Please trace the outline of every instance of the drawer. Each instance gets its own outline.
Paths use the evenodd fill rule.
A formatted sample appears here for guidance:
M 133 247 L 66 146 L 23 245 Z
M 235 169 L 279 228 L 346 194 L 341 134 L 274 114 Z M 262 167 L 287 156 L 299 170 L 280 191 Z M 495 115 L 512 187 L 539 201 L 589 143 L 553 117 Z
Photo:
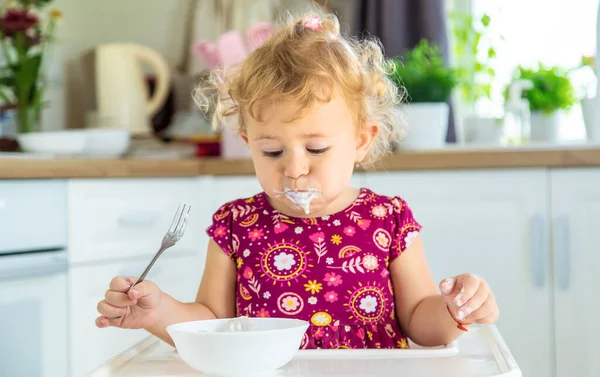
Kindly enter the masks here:
M 42 249 L 65 248 L 67 243 L 67 191 L 66 182 L 61 180 L 8 180 L 0 182 L 0 234 L 0 253 L 41 250 Z
M 95 326 L 95 319 L 100 315 L 97 311 L 97 303 L 103 299 L 110 282 L 116 276 L 131 275 L 136 276 L 143 270 L 148 262 L 147 258 L 135 258 L 124 262 L 116 262 L 98 265 L 78 266 L 70 269 L 68 281 L 69 299 L 69 331 L 71 350 L 70 357 L 72 376 L 83 376 L 123 350 L 128 348 L 149 335 L 145 330 L 136 330 L 120 329 L 112 327 L 100 329 Z M 166 293 L 183 302 L 191 302 L 195 299 L 204 268 L 204 260 L 205 254 L 194 256 L 169 255 L 165 254 L 155 264 L 152 270 L 148 274 L 147 279 L 154 282 Z
M 206 237 L 204 236 L 203 217 L 211 215 L 205 210 L 208 185 L 198 178 L 167 179 L 118 179 L 96 180 L 69 180 L 68 212 L 69 234 L 69 259 L 71 263 L 81 263 L 101 260 L 114 259 L 154 254 L 158 249 L 162 239 L 172 221 L 179 203 L 183 202 L 192 205 L 185 234 L 177 245 L 168 250 L 168 254 L 198 252 L 206 248 Z

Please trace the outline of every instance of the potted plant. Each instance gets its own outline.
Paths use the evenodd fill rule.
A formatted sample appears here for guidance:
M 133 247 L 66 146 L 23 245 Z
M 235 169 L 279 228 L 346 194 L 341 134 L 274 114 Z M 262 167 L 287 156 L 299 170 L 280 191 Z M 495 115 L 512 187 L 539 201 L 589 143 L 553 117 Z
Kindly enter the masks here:
M 390 75 L 391 80 L 405 93 L 405 100 L 403 105 L 399 110 L 399 116 L 403 117 L 409 126 L 408 135 L 403 144 L 409 147 L 438 147 L 444 145 L 448 128 L 449 110 L 448 102 L 453 90 L 457 84 L 457 75 L 454 68 L 446 66 L 439 47 L 423 38 L 416 47 L 407 51 L 402 58 L 391 58 L 396 68 Z
M 535 68 L 517 67 L 515 78 L 529 80 L 533 83 L 533 88 L 524 90 L 523 95 L 529 102 L 531 113 L 531 126 L 530 141 L 549 141 L 554 142 L 559 141 L 559 121 L 561 112 L 570 110 L 573 105 L 577 102 L 574 86 L 568 76 L 569 71 L 560 68 L 555 66 L 547 67 L 540 63 Z
M 462 139 L 468 142 L 477 142 L 497 144 L 501 141 L 503 132 L 502 119 L 484 114 L 477 107 L 485 101 L 493 101 L 494 86 L 496 77 L 494 63 L 497 56 L 497 45 L 503 41 L 503 36 L 494 33 L 490 26 L 493 20 L 489 14 L 484 14 L 480 17 L 476 17 L 471 14 L 456 12 L 452 12 L 450 16 L 452 31 L 453 64 L 456 68 L 458 80 L 456 108 L 458 133 Z M 497 91 L 501 96 L 501 90 Z
M 36 132 L 39 123 L 44 99 L 45 81 L 44 73 L 47 53 L 54 39 L 57 21 L 62 18 L 62 13 L 56 9 L 46 10 L 52 0 L 14 0 L 5 2 L 4 6 L 0 11 L 0 99 L 2 103 L 2 108 L 14 108 L 16 127 L 16 134 Z

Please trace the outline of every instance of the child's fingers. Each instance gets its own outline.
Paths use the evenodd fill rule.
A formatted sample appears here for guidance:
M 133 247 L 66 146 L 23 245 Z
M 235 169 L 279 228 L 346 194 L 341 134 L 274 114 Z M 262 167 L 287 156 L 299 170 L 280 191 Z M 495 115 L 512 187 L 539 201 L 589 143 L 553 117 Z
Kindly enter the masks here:
M 160 294 L 158 287 L 153 283 L 149 281 L 143 281 L 136 285 L 130 290 L 128 294 L 129 298 L 133 300 L 137 300 L 138 306 L 145 307 L 153 307 L 157 304 Z
M 496 301 L 493 295 L 494 294 L 490 294 L 487 299 L 477 310 L 473 311 L 470 315 L 466 317 L 465 321 L 471 322 L 475 322 L 481 324 L 489 324 L 493 323 L 497 320 L 499 316 L 499 312 Z
M 135 305 L 137 304 L 137 299 L 133 299 L 125 293 L 121 292 L 114 291 L 108 290 L 105 294 L 105 301 L 109 304 L 118 307 L 123 307 Z
M 459 290 L 456 294 L 453 299 L 454 304 L 460 307 L 462 306 L 473 297 L 479 288 L 480 284 L 480 279 L 474 275 L 470 274 L 464 274 L 457 277 L 454 291 Z
M 98 328 L 104 328 L 112 326 L 115 327 L 121 327 L 122 319 L 122 317 L 112 318 L 111 318 L 104 316 L 100 316 L 96 318 L 95 323 Z
M 109 317 L 117 317 L 122 316 L 126 313 L 126 309 L 127 308 L 114 306 L 108 303 L 104 300 L 102 300 L 97 304 L 97 308 L 98 312 L 104 316 Z
M 126 292 L 135 281 L 137 279 L 134 277 L 116 276 L 118 277 L 113 278 L 110 283 L 109 286 L 109 290 L 120 292 Z
M 490 292 L 486 284 L 482 281 L 479 286 L 479 288 L 471 298 L 465 303 L 461 306 L 459 306 L 456 312 L 456 318 L 462 321 L 463 320 L 472 313 L 479 309 L 487 300 Z

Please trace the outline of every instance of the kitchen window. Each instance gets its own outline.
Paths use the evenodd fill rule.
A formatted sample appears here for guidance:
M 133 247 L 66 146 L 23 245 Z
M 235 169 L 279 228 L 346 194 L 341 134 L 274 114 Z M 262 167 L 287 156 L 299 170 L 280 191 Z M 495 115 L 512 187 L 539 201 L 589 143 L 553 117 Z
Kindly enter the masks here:
M 448 11 L 468 12 L 477 18 L 487 13 L 491 18 L 490 32 L 504 37 L 504 41 L 493 46 L 498 51 L 494 67 L 496 74 L 496 89 L 502 89 L 509 81 L 516 66 L 536 66 L 539 61 L 547 66 L 556 65 L 565 68 L 573 68 L 579 64 L 583 56 L 596 56 L 596 28 L 599 0 L 448 0 Z M 563 137 L 568 140 L 574 140 L 586 138 L 581 107 L 577 104 L 565 117 L 564 122 Z M 590 70 L 579 70 L 572 77 L 578 94 L 587 89 L 592 97 L 595 93 L 595 78 Z M 503 101 L 501 91 L 497 91 L 492 101 L 483 101 L 477 105 L 477 111 L 487 115 L 502 116 Z

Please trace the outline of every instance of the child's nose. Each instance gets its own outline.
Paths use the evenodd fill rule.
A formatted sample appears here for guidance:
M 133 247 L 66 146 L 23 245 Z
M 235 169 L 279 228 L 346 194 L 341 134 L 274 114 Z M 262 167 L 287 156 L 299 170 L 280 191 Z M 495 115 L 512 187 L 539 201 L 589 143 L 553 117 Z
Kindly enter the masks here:
M 299 178 L 308 174 L 309 170 L 309 163 L 306 157 L 299 153 L 289 153 L 286 160 L 284 162 L 284 175 L 289 178 L 295 179 Z

